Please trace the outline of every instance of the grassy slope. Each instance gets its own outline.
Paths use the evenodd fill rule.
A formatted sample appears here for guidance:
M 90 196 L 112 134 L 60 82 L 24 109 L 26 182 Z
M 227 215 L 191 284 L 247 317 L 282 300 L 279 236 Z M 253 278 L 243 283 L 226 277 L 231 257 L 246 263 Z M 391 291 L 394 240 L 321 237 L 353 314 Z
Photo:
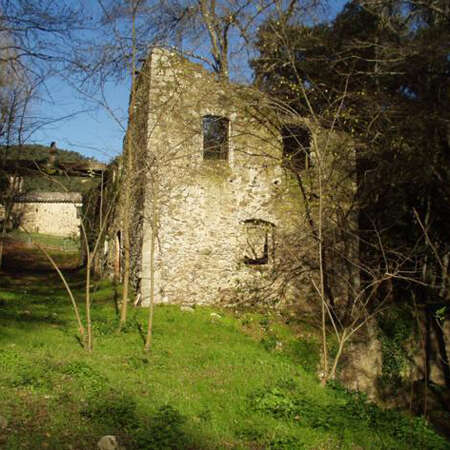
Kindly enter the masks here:
M 48 270 L 53 268 L 47 258 L 35 244 L 43 246 L 52 256 L 60 267 L 66 269 L 73 269 L 79 267 L 81 263 L 80 246 L 80 239 L 36 233 L 27 233 L 15 230 L 7 234 L 4 241 L 3 256 L 3 267 L 10 272 L 20 272 L 23 270 Z
M 80 247 L 80 241 L 78 238 L 66 237 L 52 235 L 40 233 L 27 233 L 17 230 L 12 230 L 8 235 L 8 239 L 25 243 L 31 243 L 36 242 L 43 246 L 47 248 L 53 248 L 68 251 L 78 252 Z
M 139 329 L 145 327 L 146 309 L 132 310 L 130 324 L 125 334 L 116 335 L 116 321 L 112 287 L 103 283 L 95 293 L 95 347 L 93 355 L 87 355 L 75 340 L 76 328 L 66 296 L 54 274 L 22 278 L 1 275 L 0 282 L 0 414 L 8 419 L 8 428 L 0 431 L 0 448 L 94 449 L 97 441 L 103 434 L 116 434 L 127 449 L 176 448 L 198 449 L 217 448 L 325 448 L 371 449 L 428 448 L 449 448 L 446 443 L 431 432 L 422 421 L 414 421 L 395 413 L 384 412 L 341 390 L 320 387 L 313 373 L 316 358 L 314 342 L 299 340 L 274 317 L 251 314 L 238 315 L 219 311 L 221 318 L 211 316 L 212 308 L 198 308 L 193 312 L 184 312 L 174 306 L 158 306 L 155 312 L 154 345 L 151 355 L 142 354 L 143 341 Z M 82 281 L 72 274 L 72 283 L 81 299 Z
M 46 176 L 36 176 L 30 175 L 24 177 L 24 184 L 23 188 L 24 192 L 36 191 L 45 192 L 59 192 L 63 191 L 84 193 L 98 184 L 98 179 L 85 177 L 69 177 L 60 175 Z M 0 161 L 3 157 L 8 160 L 13 159 L 33 161 L 43 161 L 48 159 L 49 155 L 49 147 L 37 144 L 26 144 L 21 146 L 14 146 L 7 148 L 4 146 L 0 146 Z M 74 151 L 62 149 L 56 149 L 56 158 L 59 163 L 67 163 L 95 161 L 95 159 L 89 158 Z

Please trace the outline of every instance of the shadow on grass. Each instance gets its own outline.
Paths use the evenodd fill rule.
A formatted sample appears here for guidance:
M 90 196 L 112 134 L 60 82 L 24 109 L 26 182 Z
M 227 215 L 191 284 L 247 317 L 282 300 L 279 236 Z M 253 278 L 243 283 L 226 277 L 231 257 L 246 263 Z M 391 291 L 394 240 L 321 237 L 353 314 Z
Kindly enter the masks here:
M 169 404 L 161 406 L 154 412 L 148 415 L 138 415 L 136 411 L 136 404 L 133 398 L 121 393 L 113 392 L 102 395 L 100 402 L 98 396 L 92 399 L 81 412 L 81 415 L 103 427 L 105 433 L 119 435 L 123 433 L 122 440 L 126 442 L 126 448 L 135 449 L 206 449 L 205 440 L 193 435 L 188 431 L 192 428 L 189 423 L 188 418 L 182 415 L 176 408 Z
M 20 240 L 8 239 L 4 241 L 2 268 L 10 272 L 42 272 L 54 270 L 51 264 L 41 250 L 35 247 L 30 243 L 23 242 Z M 81 255 L 79 250 L 67 250 L 59 249 L 43 244 L 47 251 L 57 263 L 60 269 L 76 270 L 81 264 Z
M 139 322 L 136 322 L 136 326 L 138 331 L 138 333 L 143 343 L 144 345 L 146 341 L 146 334 L 142 326 Z
M 177 409 L 170 405 L 161 406 L 155 413 L 137 417 L 132 408 L 115 405 L 108 413 L 103 409 L 93 411 L 94 417 L 81 410 L 81 417 L 72 417 L 75 422 L 81 421 L 82 425 L 73 428 L 73 422 L 57 429 L 50 426 L 50 411 L 47 412 L 44 422 L 24 423 L 15 419 L 11 424 L 9 433 L 5 438 L 10 448 L 34 449 L 39 448 L 72 448 L 76 449 L 87 448 L 97 448 L 96 444 L 103 435 L 115 435 L 121 447 L 130 450 L 168 450 L 172 449 L 203 450 L 222 447 L 207 443 L 207 439 L 190 430 L 195 429 L 186 417 L 182 416 Z M 39 405 L 39 408 L 28 405 L 32 411 L 41 411 L 45 405 Z M 45 432 L 51 427 L 52 433 Z M 127 417 L 122 416 L 127 413 Z M 0 429 L 0 437 L 2 433 Z
M 199 437 L 194 437 L 186 431 L 189 427 L 188 420 L 178 412 L 178 410 L 170 405 L 164 405 L 157 410 L 155 414 L 143 421 L 136 433 L 134 437 L 135 449 L 198 449 L 207 448 L 206 445 L 201 443 Z
M 38 296 L 63 296 L 67 295 L 65 289 L 59 276 L 54 269 L 50 270 L 43 269 L 41 270 L 32 270 L 26 271 L 22 268 L 21 270 L 9 270 L 7 268 L 0 270 L 0 288 L 8 291 L 11 293 L 15 293 L 19 296 L 23 293 L 32 294 Z M 64 270 L 63 273 L 72 289 L 79 289 L 84 287 L 83 276 L 83 272 L 77 268 L 72 270 Z
M 119 317 L 119 291 L 117 282 L 114 278 L 113 283 L 113 301 L 115 309 L 116 316 Z
M 6 256 L 3 260 L 2 269 L 9 273 L 45 273 L 54 272 L 54 269 L 48 261 L 41 259 L 39 260 L 37 256 L 30 258 L 13 258 Z M 70 254 L 63 257 L 58 257 L 54 258 L 60 269 L 66 271 L 78 271 L 82 264 L 78 261 L 73 262 L 73 258 Z
M 70 301 L 58 275 L 53 272 L 35 272 L 31 273 L 21 272 L 12 272 L 0 271 L 0 319 L 1 339 L 11 339 L 17 329 L 37 330 L 39 328 L 66 328 L 75 321 L 71 307 Z M 80 278 L 78 270 L 68 274 L 69 280 L 77 282 Z
M 43 314 L 34 314 L 22 311 L 9 311 L 2 308 L 1 311 L 0 321 L 4 326 L 8 326 L 8 322 L 24 322 L 30 324 L 45 324 L 50 325 L 65 326 L 68 322 L 67 320 L 50 316 Z

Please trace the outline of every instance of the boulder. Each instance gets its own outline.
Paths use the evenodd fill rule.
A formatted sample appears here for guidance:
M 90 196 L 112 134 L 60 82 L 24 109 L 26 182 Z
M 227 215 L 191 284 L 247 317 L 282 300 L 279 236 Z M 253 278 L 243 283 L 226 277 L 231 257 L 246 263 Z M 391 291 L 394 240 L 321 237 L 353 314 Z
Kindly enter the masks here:
M 97 444 L 97 448 L 100 450 L 117 450 L 119 449 L 119 445 L 115 436 L 111 435 L 105 435 L 99 440 Z

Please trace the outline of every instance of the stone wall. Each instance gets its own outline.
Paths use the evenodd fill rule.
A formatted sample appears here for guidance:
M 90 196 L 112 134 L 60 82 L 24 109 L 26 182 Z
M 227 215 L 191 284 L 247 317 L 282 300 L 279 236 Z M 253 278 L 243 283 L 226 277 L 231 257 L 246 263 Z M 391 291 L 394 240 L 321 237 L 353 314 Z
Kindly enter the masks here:
M 147 154 L 147 161 L 152 161 L 149 171 L 144 212 L 141 283 L 144 304 L 148 302 L 150 289 L 150 262 L 152 232 L 156 231 L 156 300 L 160 302 L 181 303 L 211 303 L 234 295 L 245 284 L 260 283 L 271 270 L 279 257 L 278 244 L 283 235 L 294 228 L 295 216 L 299 208 L 299 193 L 290 183 L 281 166 L 281 141 L 271 135 L 273 126 L 261 116 L 253 116 L 249 110 L 253 101 L 261 101 L 251 91 L 217 82 L 213 75 L 172 53 L 157 50 L 152 53 L 149 70 L 150 77 Z M 207 115 L 226 117 L 229 121 L 229 136 L 228 157 L 224 160 L 204 160 L 203 154 L 202 118 Z M 267 252 L 267 263 L 251 265 L 245 262 L 248 257 L 251 238 L 262 257 Z M 154 231 L 152 216 L 157 213 L 157 225 Z
M 280 266 L 292 260 L 298 265 L 298 252 L 313 259 L 316 248 L 304 209 L 304 201 L 297 178 L 283 166 L 282 141 L 280 130 L 281 118 L 273 113 L 273 107 L 262 94 L 247 87 L 218 81 L 212 73 L 172 52 L 155 49 L 141 70 L 135 119 L 139 125 L 135 142 L 140 142 L 135 171 L 144 173 L 144 183 L 132 212 L 134 225 L 142 228 L 133 238 L 140 246 L 133 257 L 144 305 L 149 301 L 150 287 L 152 236 L 155 244 L 155 290 L 157 302 L 190 303 L 236 302 L 254 295 L 275 302 L 285 301 L 288 296 L 294 300 L 312 288 L 310 280 L 298 277 L 289 286 L 280 279 Z M 205 159 L 204 154 L 204 134 L 202 126 L 205 115 L 228 119 L 228 153 L 226 159 Z M 315 174 L 309 170 L 304 170 L 301 177 L 308 196 L 314 188 Z M 312 128 L 304 119 L 303 125 Z M 141 183 L 136 176 L 135 185 Z
M 78 193 L 29 193 L 21 198 L 14 204 L 12 216 L 17 225 L 21 225 L 25 227 L 27 231 L 61 236 L 80 237 L 80 231 L 81 195 Z
M 119 163 L 119 196 L 114 217 L 106 235 L 107 248 L 99 263 L 110 275 L 123 272 L 122 226 L 125 217 L 131 217 L 131 281 L 145 306 L 149 303 L 151 288 L 151 273 L 155 276 L 155 302 L 178 303 L 235 303 L 246 302 L 275 305 L 283 303 L 294 304 L 313 314 L 321 307 L 310 279 L 317 278 L 318 257 L 317 236 L 311 226 L 311 217 L 316 221 L 318 206 L 318 181 L 314 150 L 311 154 L 312 166 L 298 173 L 288 170 L 283 151 L 281 129 L 286 121 L 305 127 L 313 134 L 315 143 L 324 151 L 323 161 L 327 168 L 323 191 L 324 226 L 334 230 L 341 217 L 349 218 L 355 192 L 354 173 L 354 148 L 346 136 L 315 128 L 307 119 L 274 112 L 273 104 L 260 92 L 248 87 L 220 81 L 211 73 L 171 51 L 154 49 L 142 66 L 137 81 L 135 108 L 130 115 L 123 155 Z M 205 159 L 203 120 L 206 115 L 228 119 L 228 153 L 225 159 Z M 124 207 L 127 181 L 132 187 L 130 208 Z M 343 302 L 350 282 L 345 279 L 344 288 L 334 286 Z M 133 170 L 127 174 L 128 154 L 130 147 Z M 336 233 L 332 232 L 333 245 L 342 238 Z M 354 265 L 345 276 L 354 277 Z M 152 242 L 154 246 L 154 268 L 152 272 Z M 344 264 L 336 265 L 336 270 L 344 271 Z M 352 253 L 357 252 L 357 246 L 350 245 Z M 342 253 L 349 251 L 343 244 Z

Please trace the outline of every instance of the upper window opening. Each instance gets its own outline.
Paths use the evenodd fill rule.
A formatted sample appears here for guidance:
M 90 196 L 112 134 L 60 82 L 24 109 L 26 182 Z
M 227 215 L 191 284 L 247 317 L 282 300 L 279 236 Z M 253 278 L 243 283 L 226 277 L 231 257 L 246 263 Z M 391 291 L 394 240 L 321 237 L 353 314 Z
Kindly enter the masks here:
M 283 127 L 282 126 L 283 156 L 285 165 L 290 168 L 297 170 L 302 170 L 311 167 L 310 149 L 311 133 L 306 127 L 288 125 Z
M 228 160 L 229 132 L 229 120 L 224 117 L 209 115 L 203 117 L 203 158 L 209 160 Z

